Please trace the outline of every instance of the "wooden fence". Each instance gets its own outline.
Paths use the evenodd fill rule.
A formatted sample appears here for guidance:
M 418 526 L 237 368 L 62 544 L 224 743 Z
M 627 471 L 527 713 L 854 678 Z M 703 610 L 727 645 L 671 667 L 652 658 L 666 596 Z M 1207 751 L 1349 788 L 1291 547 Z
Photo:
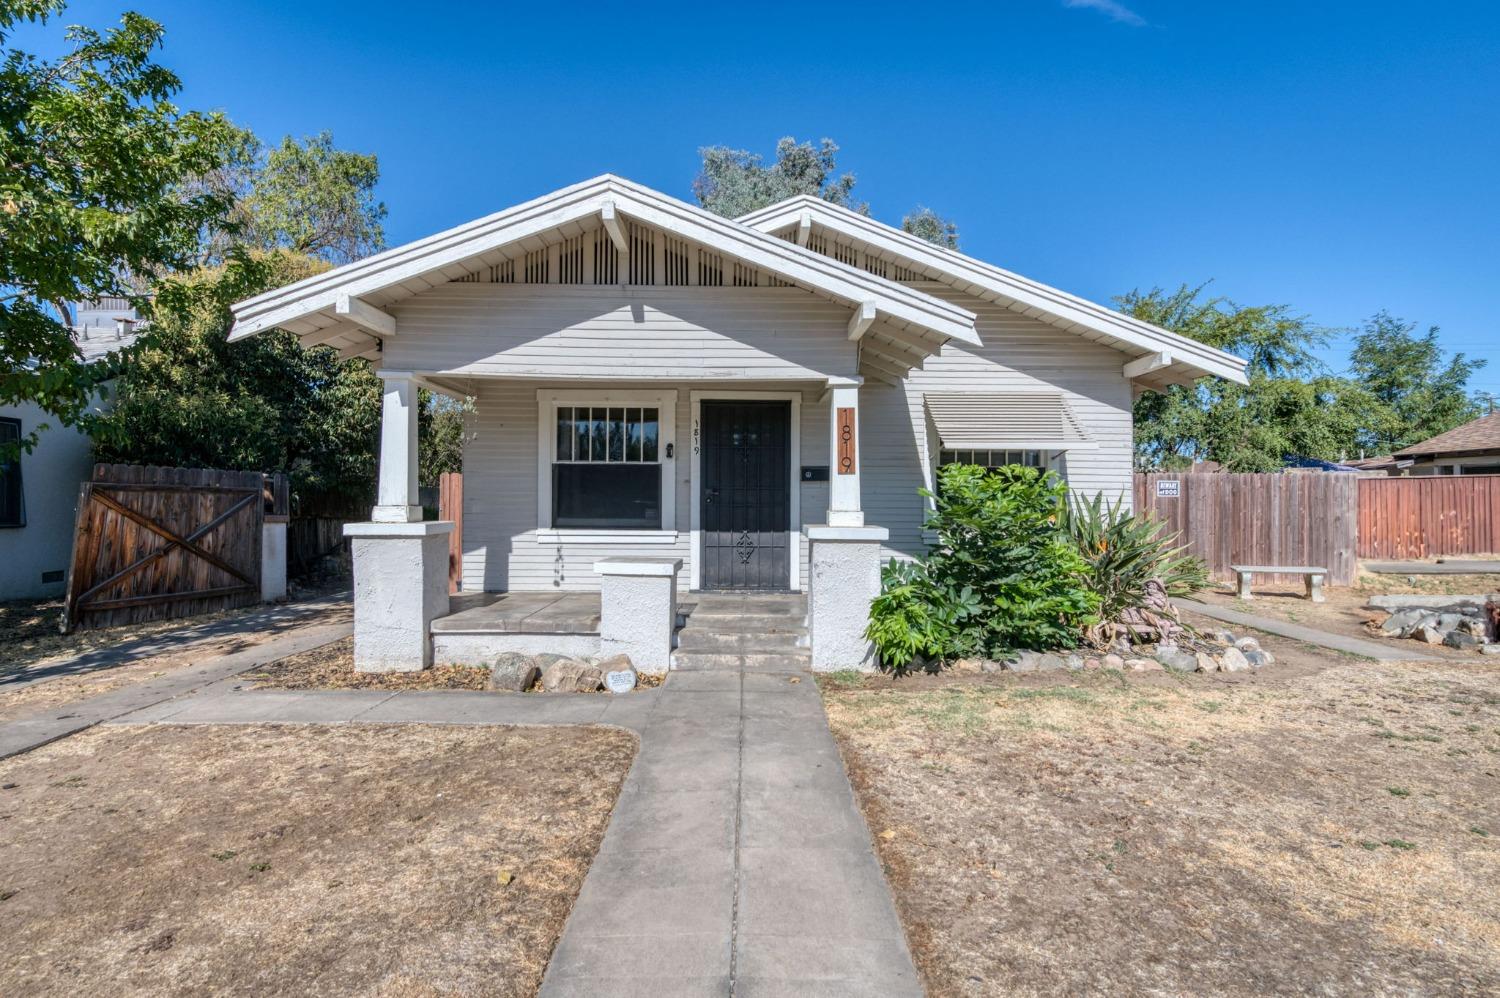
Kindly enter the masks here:
M 1330 585 L 1351 585 L 1356 579 L 1356 522 L 1358 477 L 1347 474 L 1272 474 L 1152 473 L 1135 475 L 1135 509 L 1154 513 L 1206 563 L 1214 580 L 1231 581 L 1231 564 L 1314 565 L 1328 568 Z M 1300 577 L 1272 577 L 1266 581 L 1296 583 Z
M 260 582 L 262 531 L 267 502 L 267 482 L 261 473 L 98 464 L 90 480 L 80 486 L 73 551 L 66 590 L 63 625 L 65 631 L 192 615 L 258 603 L 261 597 Z M 274 485 L 268 490 L 274 503 L 277 490 Z
M 450 594 L 460 591 L 462 575 L 463 486 L 463 477 L 461 473 L 442 473 L 440 477 L 438 512 L 438 520 L 451 520 L 455 524 L 454 529 L 449 535 L 449 562 L 448 571 Z
M 1442 476 L 1396 478 L 1360 478 L 1358 500 L 1358 556 L 1364 559 L 1421 559 L 1442 555 L 1488 555 L 1500 553 L 1500 475 Z

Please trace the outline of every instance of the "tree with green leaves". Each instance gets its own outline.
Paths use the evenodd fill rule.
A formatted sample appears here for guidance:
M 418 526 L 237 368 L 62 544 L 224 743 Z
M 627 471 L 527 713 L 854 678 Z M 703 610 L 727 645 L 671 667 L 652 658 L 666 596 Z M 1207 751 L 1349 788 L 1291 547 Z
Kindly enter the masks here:
M 958 228 L 955 222 L 940 216 L 930 208 L 918 206 L 913 212 L 903 217 L 901 224 L 901 230 L 942 247 L 955 250 L 959 248 Z
M 1481 401 L 1467 389 L 1471 376 L 1486 365 L 1485 359 L 1469 359 L 1461 352 L 1445 360 L 1435 326 L 1417 336 L 1417 326 L 1382 311 L 1367 321 L 1355 341 L 1350 357 L 1352 375 L 1380 402 L 1380 411 L 1359 431 L 1359 447 L 1368 454 L 1389 454 L 1470 421 L 1482 413 Z
M 383 221 L 387 213 L 386 205 L 374 196 L 379 177 L 377 157 L 336 148 L 331 133 L 325 131 L 300 143 L 289 136 L 278 146 L 269 150 L 251 179 L 244 206 L 250 243 L 262 250 L 287 249 L 293 253 L 321 258 L 335 264 L 350 262 L 379 250 L 384 244 Z
M 1247 359 L 1247 387 L 1216 378 L 1202 378 L 1190 387 L 1174 386 L 1163 392 L 1146 392 L 1135 402 L 1134 415 L 1137 465 L 1150 468 L 1174 468 L 1212 459 L 1232 472 L 1273 471 L 1282 468 L 1287 455 L 1336 460 L 1349 456 L 1370 413 L 1379 408 L 1379 401 L 1359 383 L 1327 374 L 1312 350 L 1326 341 L 1327 333 L 1284 305 L 1239 307 L 1224 297 L 1204 297 L 1204 286 L 1183 285 L 1171 293 L 1157 287 L 1144 294 L 1136 290 L 1116 300 L 1125 313 Z
M 868 213 L 868 206 L 853 200 L 855 177 L 852 173 L 836 174 L 837 143 L 824 137 L 816 147 L 810 142 L 798 143 L 793 137 L 783 137 L 777 143 L 774 163 L 768 166 L 759 154 L 722 146 L 700 148 L 702 166 L 693 183 L 693 192 L 702 207 L 721 216 L 734 218 L 798 195 L 812 195 L 862 213 Z
M 79 423 L 91 401 L 101 374 L 85 365 L 72 337 L 67 302 L 119 295 L 145 312 L 150 304 L 138 285 L 193 262 L 203 230 L 221 226 L 230 211 L 230 197 L 211 185 L 194 185 L 193 180 L 214 173 L 232 153 L 238 131 L 221 115 L 180 110 L 170 99 L 181 88 L 179 78 L 151 58 L 164 38 L 161 24 L 134 13 L 124 13 L 119 26 L 105 31 L 74 25 L 64 31 L 71 51 L 52 61 L 9 46 L 12 31 L 22 22 L 49 23 L 63 12 L 63 0 L 0 0 L 0 96 L 0 319 L 0 404 L 34 402 L 66 426 Z M 38 426 L 20 444 L 29 451 L 38 440 Z

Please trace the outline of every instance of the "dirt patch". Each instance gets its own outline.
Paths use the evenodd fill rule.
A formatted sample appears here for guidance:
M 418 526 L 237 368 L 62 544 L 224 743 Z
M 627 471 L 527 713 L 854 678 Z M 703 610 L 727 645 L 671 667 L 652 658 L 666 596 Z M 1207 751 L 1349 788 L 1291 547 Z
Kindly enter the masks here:
M 1244 601 L 1236 596 L 1233 587 L 1221 586 L 1195 597 L 1203 602 L 1249 613 L 1316 628 L 1331 633 L 1373 641 L 1395 649 L 1465 661 L 1475 660 L 1476 653 L 1442 646 L 1429 646 L 1412 640 L 1385 636 L 1367 625 L 1383 621 L 1387 615 L 1384 611 L 1365 609 L 1370 596 L 1381 594 L 1429 595 L 1500 593 L 1500 575 L 1442 576 L 1387 576 L 1364 575 L 1355 587 L 1325 588 L 1325 603 L 1313 603 L 1307 600 L 1302 589 L 1296 586 L 1254 586 L 1254 600 Z
M 882 856 L 925 983 L 933 995 L 1092 993 L 1481 993 L 1500 979 L 1500 665 L 1356 663 L 1303 649 L 1304 660 L 1254 675 L 1141 676 L 1107 672 L 992 677 L 944 684 L 943 677 L 842 689 L 837 680 L 822 684 L 829 718 Z M 1275 651 L 1282 662 L 1299 653 L 1284 643 Z
M 353 638 L 346 639 L 281 660 L 244 674 L 242 678 L 253 682 L 256 689 L 386 689 L 391 690 L 446 689 L 482 690 L 487 688 L 490 672 L 489 668 L 440 664 L 420 672 L 402 673 L 358 673 L 353 668 Z M 651 674 L 639 674 L 638 688 L 653 688 L 661 685 L 664 677 Z M 542 692 L 539 681 L 529 692 Z
M 7 942 L 0 950 L 0 994 L 533 994 L 599 841 L 635 749 L 635 737 L 616 729 L 392 726 L 155 727 L 98 729 L 1 764 L 0 815 L 0 910 Z
M 353 638 L 349 637 L 269 664 L 243 674 L 241 678 L 253 682 L 256 689 L 376 689 L 395 690 L 444 689 L 481 690 L 486 688 L 490 673 L 486 668 L 449 665 L 440 665 L 416 672 L 372 673 L 355 672 L 353 656 Z
M 55 657 L 76 655 L 118 645 L 127 641 L 197 626 L 250 612 L 260 607 L 243 608 L 188 618 L 165 620 L 62 634 L 59 630 L 63 607 L 62 599 L 0 601 L 0 676 Z

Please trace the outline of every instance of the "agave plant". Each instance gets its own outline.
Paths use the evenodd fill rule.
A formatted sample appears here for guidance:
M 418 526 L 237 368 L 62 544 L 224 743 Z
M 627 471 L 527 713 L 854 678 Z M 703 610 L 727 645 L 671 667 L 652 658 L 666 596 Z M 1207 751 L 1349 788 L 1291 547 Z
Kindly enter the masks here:
M 1181 535 L 1167 534 L 1158 520 L 1126 511 L 1123 499 L 1111 502 L 1098 495 L 1088 501 L 1074 496 L 1064 515 L 1064 527 L 1085 562 L 1079 581 L 1099 597 L 1098 625 L 1089 636 L 1097 644 L 1122 631 L 1129 632 L 1133 623 L 1153 622 L 1157 629 L 1164 628 L 1163 611 L 1170 613 L 1170 607 L 1157 607 L 1148 590 L 1148 582 L 1156 581 L 1169 597 L 1192 595 L 1208 587 L 1207 569 L 1201 559 L 1187 553 L 1187 546 L 1178 544 Z

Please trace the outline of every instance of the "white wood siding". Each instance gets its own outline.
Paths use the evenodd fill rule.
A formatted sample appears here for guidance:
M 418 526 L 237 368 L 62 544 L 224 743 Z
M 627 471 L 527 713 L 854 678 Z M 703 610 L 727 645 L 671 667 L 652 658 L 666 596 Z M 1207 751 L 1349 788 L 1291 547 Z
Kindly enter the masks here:
M 1076 494 L 1121 497 L 1130 505 L 1132 493 L 1132 392 L 1121 370 L 1128 357 L 1114 349 L 1080 339 L 1036 319 L 928 281 L 917 286 L 930 294 L 949 299 L 975 312 L 983 347 L 948 345 L 896 388 L 866 382 L 861 395 L 862 446 L 864 451 L 863 502 L 868 523 L 889 528 L 891 535 L 887 555 L 920 555 L 926 550 L 922 536 L 923 502 L 916 491 L 935 458 L 936 440 L 929 434 L 922 398 L 924 392 L 989 392 L 1055 390 L 1061 392 L 1098 449 L 1071 451 L 1060 469 Z
M 591 568 L 597 559 L 616 556 L 679 557 L 685 562 L 678 583 L 687 591 L 690 550 L 690 462 L 686 449 L 691 437 L 691 402 L 687 384 L 679 387 L 675 439 L 662 438 L 661 444 L 674 443 L 673 480 L 676 491 L 676 524 L 676 544 L 559 543 L 540 540 L 537 525 L 537 389 L 558 386 L 553 382 L 495 379 L 476 382 L 474 410 L 467 414 L 464 453 L 463 587 L 465 591 L 573 591 L 598 589 L 599 581 Z M 801 459 L 803 464 L 828 464 L 829 414 L 822 388 L 771 382 L 748 382 L 724 386 L 731 391 L 801 391 Z M 799 484 L 802 525 L 821 522 L 826 518 L 827 483 Z M 800 577 L 804 586 L 809 568 L 806 538 L 800 538 Z M 609 382 L 599 388 L 649 387 L 650 383 Z M 568 381 L 568 390 L 583 390 L 587 385 Z M 711 394 L 712 388 L 700 384 L 691 387 Z
M 402 334 L 387 340 L 380 365 L 389 369 L 464 375 L 536 378 L 630 378 L 677 381 L 699 379 L 804 379 L 856 373 L 856 346 L 846 338 L 849 310 L 792 287 L 641 287 L 502 284 L 458 282 L 436 287 L 395 307 Z

